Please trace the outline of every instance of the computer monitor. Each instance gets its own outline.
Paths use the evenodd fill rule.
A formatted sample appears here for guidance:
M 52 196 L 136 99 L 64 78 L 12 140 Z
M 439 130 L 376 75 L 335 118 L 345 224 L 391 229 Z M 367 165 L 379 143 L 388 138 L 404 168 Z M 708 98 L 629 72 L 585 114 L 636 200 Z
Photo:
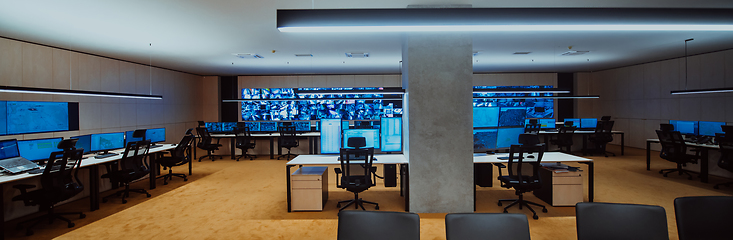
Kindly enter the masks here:
M 526 107 L 501 107 L 499 115 L 499 127 L 524 127 L 524 120 L 526 116 Z
M 132 131 L 126 131 L 125 134 L 125 143 L 124 141 L 125 146 L 130 142 L 134 142 L 141 141 L 144 139 L 142 138 L 137 138 L 133 137 L 134 130 Z M 146 140 L 150 140 L 148 139 L 147 138 L 147 134 L 146 135 Z M 147 130 L 145 131 L 147 132 Z
M 593 118 L 584 118 L 580 119 L 580 128 L 591 129 L 595 129 L 597 125 L 597 119 Z
M 245 122 L 245 126 L 249 128 L 250 132 L 259 132 L 260 130 L 260 123 L 258 122 Z
M 341 123 L 341 127 L 342 131 L 344 129 L 348 129 L 350 128 L 349 123 L 350 122 L 346 120 L 342 120 Z
M 473 107 L 473 128 L 484 127 L 498 127 L 499 121 L 499 107 Z
M 164 142 L 166 139 L 166 135 L 165 128 L 156 128 L 154 129 L 147 129 L 146 134 L 146 140 L 148 140 L 152 143 L 157 143 Z
M 524 128 L 499 128 L 498 130 L 496 144 L 496 148 L 508 148 L 512 145 L 514 145 L 518 144 L 518 138 L 520 134 L 524 133 Z
M 581 122 L 579 118 L 567 118 L 563 120 L 565 121 L 563 122 L 572 122 L 572 127 L 580 128 L 581 126 Z
M 697 135 L 698 131 L 698 122 L 696 121 L 688 121 L 674 120 L 670 120 L 669 123 L 675 126 L 675 131 L 678 131 L 683 134 L 692 135 Z
M 311 125 L 310 121 L 295 121 L 293 122 L 292 122 L 291 126 L 295 126 L 297 132 L 310 132 L 311 130 Z
M 402 126 L 401 117 L 382 117 L 380 120 L 380 130 L 381 135 L 380 150 L 383 152 L 398 152 L 402 151 Z
M 114 133 L 109 133 L 91 134 L 91 151 L 96 152 L 107 152 L 108 150 L 119 149 L 124 148 L 124 140 L 125 132 L 116 132 Z
M 320 152 L 323 154 L 337 154 L 340 152 L 341 136 L 342 127 L 341 126 L 341 119 L 320 119 L 320 133 L 321 131 L 320 140 L 320 144 L 321 148 Z
M 347 146 L 348 140 L 351 137 L 366 137 L 366 146 L 363 148 L 380 148 L 380 144 L 379 131 L 378 129 L 344 129 L 342 135 L 343 148 L 352 148 Z
M 61 142 L 64 138 L 59 137 L 57 138 L 51 138 L 28 140 L 21 140 L 17 142 L 18 146 L 21 156 L 27 159 L 32 161 L 39 160 L 44 160 L 48 159 L 51 153 L 58 151 L 64 151 L 57 148 L 59 142 Z
M 91 135 L 83 135 L 79 136 L 70 137 L 73 139 L 78 139 L 78 140 L 75 147 L 78 149 L 82 149 L 84 150 L 83 154 L 87 154 L 91 152 Z
M 496 128 L 492 129 L 473 129 L 473 144 L 474 152 L 486 152 L 491 150 L 496 149 L 497 137 L 497 131 L 499 131 Z
M 699 121 L 699 135 L 710 136 L 715 136 L 716 133 L 721 133 L 721 134 L 725 133 L 721 130 L 723 129 L 720 127 L 727 124 L 724 122 L 717 122 Z
M 354 121 L 354 128 L 357 129 L 372 129 L 372 122 L 370 121 Z
M 207 129 L 208 132 L 213 133 L 233 133 L 235 128 L 237 124 L 237 122 L 206 122 L 205 125 Z
M 555 129 L 556 127 L 556 123 L 555 119 L 549 118 L 537 118 L 538 122 L 537 122 L 540 126 L 541 129 Z M 526 127 L 529 123 L 530 119 L 525 119 L 525 125 Z
M 0 141 L 0 160 L 17 157 L 21 156 L 20 155 L 16 139 L 11 139 L 7 140 L 4 140 Z
M 277 122 L 260 122 L 260 131 L 263 132 L 276 132 L 278 131 L 277 126 L 278 126 Z

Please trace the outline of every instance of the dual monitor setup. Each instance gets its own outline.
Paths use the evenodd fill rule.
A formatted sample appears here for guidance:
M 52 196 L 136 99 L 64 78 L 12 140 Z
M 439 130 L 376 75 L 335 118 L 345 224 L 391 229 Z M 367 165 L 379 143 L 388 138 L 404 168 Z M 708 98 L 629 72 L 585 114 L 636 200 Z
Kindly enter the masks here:
M 341 148 L 348 148 L 347 143 L 349 138 L 354 137 L 364 137 L 366 140 L 366 147 L 378 149 L 382 152 L 402 152 L 402 117 L 383 117 L 378 121 L 355 121 L 353 126 L 349 126 L 349 121 L 338 119 L 320 119 L 320 134 L 321 154 L 338 154 Z
M 686 135 L 691 136 L 706 136 L 713 137 L 718 133 L 722 134 L 723 132 L 721 126 L 726 125 L 725 122 L 697 121 L 670 120 L 668 123 L 674 125 L 674 130 Z

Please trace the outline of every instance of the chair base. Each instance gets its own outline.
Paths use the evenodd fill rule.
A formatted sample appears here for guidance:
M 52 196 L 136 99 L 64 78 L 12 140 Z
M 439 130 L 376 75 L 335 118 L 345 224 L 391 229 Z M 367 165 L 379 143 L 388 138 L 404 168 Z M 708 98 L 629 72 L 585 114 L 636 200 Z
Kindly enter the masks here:
M 733 182 L 728 182 L 724 183 L 721 183 L 714 185 L 714 189 L 719 189 L 719 186 L 724 185 L 722 186 L 730 187 L 731 184 L 733 184 Z
M 188 181 L 187 176 L 186 174 L 174 173 L 172 173 L 172 170 L 169 166 L 169 173 L 165 175 L 159 176 L 155 179 L 163 178 L 164 180 L 164 185 L 166 185 L 168 184 L 168 180 L 172 180 L 173 177 L 176 177 L 183 178 L 184 181 Z
M 213 155 L 213 151 L 208 151 L 207 155 L 202 156 L 198 158 L 198 161 L 201 162 L 201 159 L 208 157 L 213 161 L 215 161 L 215 158 L 223 159 L 223 156 L 221 156 Z
M 17 227 L 18 229 L 22 228 L 21 225 L 31 222 L 33 222 L 32 224 L 26 227 L 26 236 L 30 236 L 34 234 L 34 233 L 31 229 L 44 220 L 48 220 L 49 224 L 52 224 L 54 219 L 59 219 L 67 223 L 67 227 L 70 228 L 74 227 L 76 225 L 72 221 L 62 216 L 63 215 L 79 215 L 79 219 L 83 219 L 87 216 L 81 212 L 73 212 L 55 213 L 52 207 L 47 210 L 47 213 L 41 216 L 18 223 Z
M 542 212 L 546 213 L 547 211 L 546 207 L 543 205 L 529 201 L 523 199 L 523 195 L 522 194 L 518 194 L 519 198 L 517 199 L 502 199 L 498 201 L 498 206 L 502 206 L 502 202 L 512 202 L 512 203 L 505 207 L 503 211 L 504 213 L 508 213 L 507 209 L 515 205 L 519 205 L 519 209 L 522 209 L 522 206 L 526 206 L 533 214 L 533 219 L 536 219 L 535 220 L 539 218 L 536 212 L 532 209 L 530 205 L 534 205 L 540 207 L 542 207 Z
M 142 194 L 146 194 L 146 197 L 151 197 L 151 193 L 150 195 L 146 190 L 142 189 L 129 189 L 129 185 L 125 185 L 125 189 L 123 190 L 118 191 L 114 194 L 102 198 L 102 202 L 105 203 L 108 201 L 108 198 L 120 196 L 122 197 L 122 203 L 125 204 L 127 203 L 126 197 L 129 197 L 129 193 L 132 192 L 140 193 Z
M 292 157 L 294 158 L 298 156 L 294 154 L 291 154 L 290 149 L 288 149 L 288 153 L 283 155 L 278 156 L 277 160 L 278 159 L 279 160 L 284 157 L 287 159 L 285 160 L 290 160 L 290 156 L 294 156 Z
M 375 209 L 379 211 L 379 208 L 378 203 L 373 202 L 364 200 L 358 197 L 358 193 L 355 193 L 355 198 L 351 200 L 346 200 L 337 202 L 337 207 L 340 207 L 339 211 L 341 211 L 350 206 L 353 205 L 355 206 L 355 209 L 358 209 L 360 206 L 362 210 L 365 210 L 363 204 L 366 203 L 375 205 Z M 342 207 L 340 206 L 344 203 L 348 203 Z
M 249 158 L 250 160 L 254 160 L 256 157 L 256 155 L 252 155 L 245 153 L 243 155 L 237 156 L 236 161 L 240 161 L 238 160 L 243 157 L 245 158 Z
M 696 172 L 684 169 L 683 170 L 681 165 L 678 165 L 678 168 L 672 169 L 663 169 L 658 172 L 661 174 L 663 174 L 664 177 L 667 177 L 669 173 L 676 172 L 680 173 L 678 174 L 681 175 L 685 174 L 687 175 L 689 180 L 692 180 L 693 178 L 692 174 L 699 174 Z

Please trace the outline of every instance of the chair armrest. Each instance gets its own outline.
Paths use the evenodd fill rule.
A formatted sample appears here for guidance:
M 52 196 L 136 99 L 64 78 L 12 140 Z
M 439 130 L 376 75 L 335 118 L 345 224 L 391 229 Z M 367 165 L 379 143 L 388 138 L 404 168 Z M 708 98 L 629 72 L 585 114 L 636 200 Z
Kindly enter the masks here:
M 501 170 L 502 168 L 506 168 L 506 166 L 502 163 L 493 163 L 493 165 L 495 165 L 497 167 L 498 171 L 498 176 L 502 176 L 502 172 Z
M 339 179 L 339 175 L 342 174 L 342 170 L 339 168 L 334 168 L 335 176 L 335 180 L 336 180 L 335 182 L 337 183 L 337 187 L 341 188 L 340 182 Z

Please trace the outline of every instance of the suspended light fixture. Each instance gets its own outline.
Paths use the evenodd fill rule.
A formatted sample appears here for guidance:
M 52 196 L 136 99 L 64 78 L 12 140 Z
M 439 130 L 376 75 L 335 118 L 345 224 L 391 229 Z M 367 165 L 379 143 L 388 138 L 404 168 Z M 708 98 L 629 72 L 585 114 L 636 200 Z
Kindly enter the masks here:
M 24 87 L 4 86 L 0 86 L 0 92 L 17 93 L 43 94 L 62 95 L 90 96 L 95 97 L 111 97 L 124 98 L 147 99 L 155 99 L 157 100 L 162 99 L 162 95 L 155 95 L 133 94 L 126 93 L 106 92 L 96 91 L 74 90 L 60 89 L 40 88 Z
M 688 66 L 688 52 L 687 43 L 690 41 L 695 40 L 691 38 L 692 39 L 686 39 L 685 42 L 685 90 L 677 90 L 669 92 L 673 95 L 696 94 L 716 93 L 720 93 L 733 92 L 733 88 L 714 88 L 702 89 L 688 90 L 687 85 L 688 87 L 688 71 L 689 73 Z
M 508 88 L 486 89 L 482 89 L 474 88 L 473 93 L 485 94 L 489 93 L 494 94 L 545 94 L 552 93 L 556 94 L 563 93 L 570 93 L 570 91 L 565 89 L 551 88 L 536 88 L 532 89 L 522 88 L 523 89 L 515 88 Z

